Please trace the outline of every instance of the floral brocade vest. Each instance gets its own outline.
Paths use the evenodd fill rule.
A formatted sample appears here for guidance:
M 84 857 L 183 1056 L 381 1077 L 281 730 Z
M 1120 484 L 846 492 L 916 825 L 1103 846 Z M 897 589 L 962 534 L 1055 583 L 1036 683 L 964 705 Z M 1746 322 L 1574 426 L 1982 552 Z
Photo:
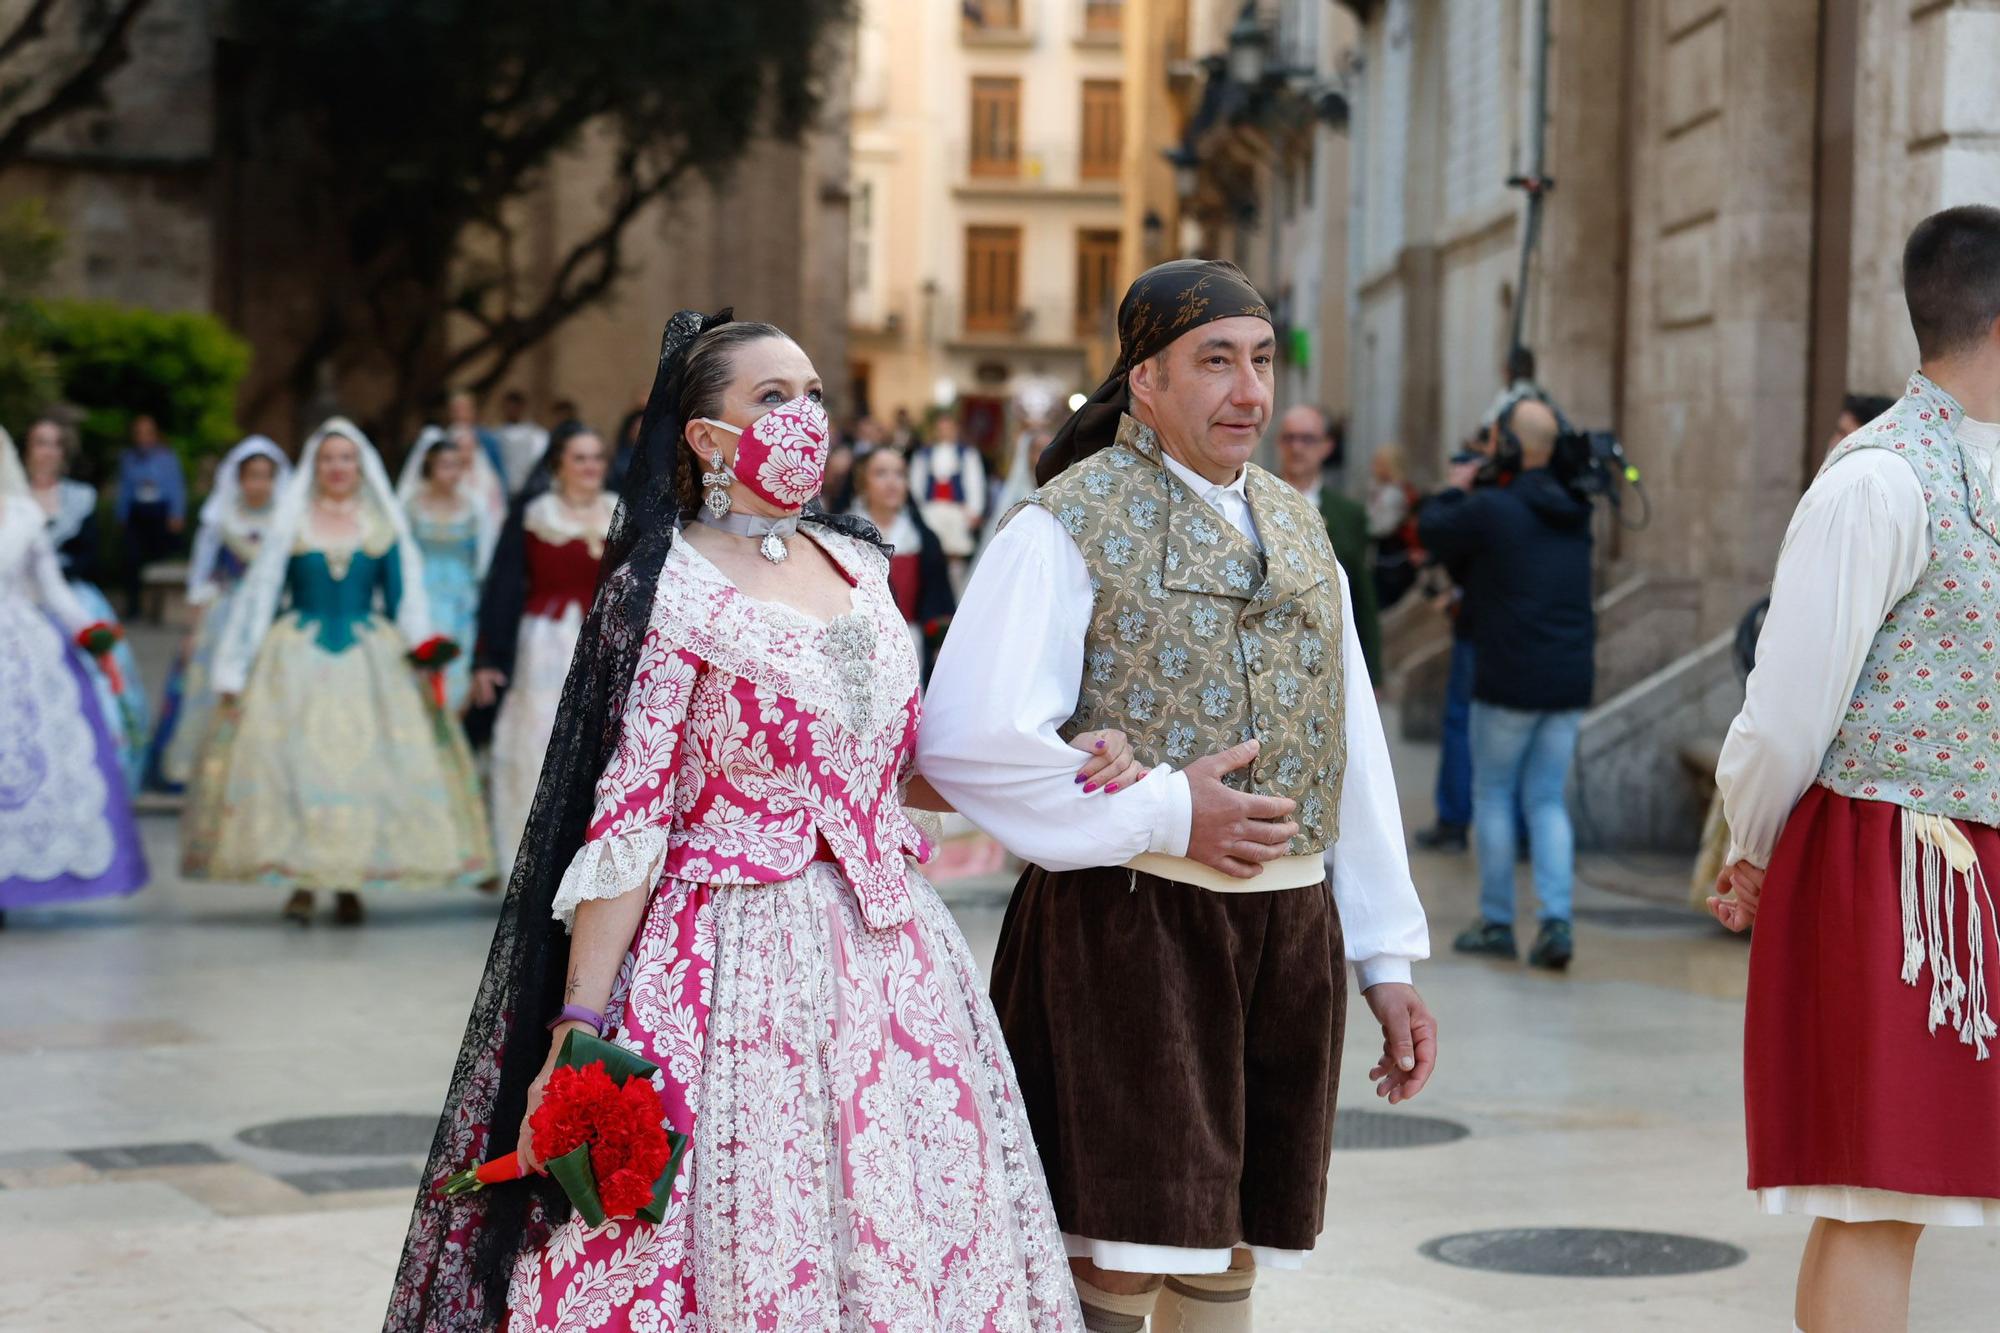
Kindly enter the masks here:
M 1255 768 L 1226 778 L 1232 786 L 1295 800 L 1300 831 L 1287 849 L 1294 855 L 1320 853 L 1335 840 L 1346 754 L 1339 570 L 1320 516 L 1295 489 L 1251 465 L 1245 490 L 1265 554 L 1164 466 L 1153 431 L 1126 415 L 1112 446 L 1081 460 L 1021 502 L 1048 509 L 1076 542 L 1090 575 L 1093 601 L 1077 708 L 1060 732 L 1065 738 L 1106 726 L 1126 731 L 1142 763 L 1179 766 L 1254 737 L 1262 743 Z
M 1915 470 L 1928 505 L 1931 551 L 1928 565 L 1916 585 L 1893 607 L 1871 645 L 1842 723 L 1823 761 L 1819 783 L 1849 798 L 1883 801 L 1922 814 L 2000 826 L 2000 629 L 1995 612 L 2000 609 L 2000 514 L 1985 468 L 1955 440 L 1961 405 L 1925 376 L 1917 373 L 1895 408 L 1842 442 L 1828 457 L 1827 466 L 1861 448 L 1898 452 Z

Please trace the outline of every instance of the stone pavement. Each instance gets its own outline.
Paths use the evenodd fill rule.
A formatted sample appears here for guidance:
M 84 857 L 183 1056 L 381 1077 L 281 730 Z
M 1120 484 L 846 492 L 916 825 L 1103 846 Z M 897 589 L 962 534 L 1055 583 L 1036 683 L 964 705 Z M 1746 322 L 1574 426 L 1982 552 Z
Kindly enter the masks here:
M 334 1333 L 378 1327 L 421 1156 L 490 934 L 494 903 L 472 894 L 419 893 L 377 900 L 362 930 L 281 925 L 273 892 L 179 882 L 173 819 L 145 820 L 156 883 L 134 900 L 14 914 L 0 944 L 0 1326 L 44 1333 L 198 1330 L 202 1333 Z M 1434 1146 L 1358 1147 L 1336 1153 L 1326 1235 L 1304 1272 L 1267 1276 L 1257 1300 L 1260 1330 L 1703 1330 L 1786 1330 L 1801 1224 L 1757 1216 L 1744 1190 L 1737 1044 L 1745 947 L 1691 915 L 1586 888 L 1579 896 L 1578 962 L 1566 978 L 1444 956 L 1418 970 L 1443 1027 L 1442 1066 L 1429 1092 L 1387 1120 L 1349 1115 L 1343 1138 L 1384 1141 L 1417 1116 L 1444 1118 L 1466 1132 Z M 1421 1252 L 1431 1240 L 1481 1230 L 1551 1226 L 1671 1232 L 1741 1248 L 1743 1261 L 1718 1270 L 1668 1277 L 1535 1277 L 1450 1266 Z M 2000 1234 L 1977 1231 L 1931 1235 L 1919 1259 L 1917 1329 L 1989 1329 L 2000 1300 Z M 1420 857 L 1417 870 L 1440 945 L 1474 910 L 1469 858 Z M 977 950 L 990 959 L 1006 879 L 989 875 L 950 885 L 957 915 Z M 1364 1005 L 1354 1004 L 1343 1074 L 1346 1107 L 1373 1110 L 1363 1078 L 1374 1053 Z M 1399 754 L 1413 825 L 1422 819 L 1429 755 Z M 1611 1254 L 1603 1239 L 1563 1252 L 1571 1263 Z

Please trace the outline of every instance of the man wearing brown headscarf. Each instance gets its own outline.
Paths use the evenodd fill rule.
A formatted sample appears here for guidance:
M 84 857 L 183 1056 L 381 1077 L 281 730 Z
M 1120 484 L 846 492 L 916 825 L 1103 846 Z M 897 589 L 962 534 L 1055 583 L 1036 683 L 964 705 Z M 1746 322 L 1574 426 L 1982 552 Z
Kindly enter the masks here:
M 1429 955 L 1426 923 L 1409 875 L 1388 752 L 1352 620 L 1350 596 L 1318 515 L 1291 486 L 1248 462 L 1271 416 L 1275 335 L 1266 303 L 1234 265 L 1183 259 L 1143 273 L 1120 304 L 1118 368 L 1052 440 L 1037 470 L 1042 486 L 1007 515 L 976 569 L 930 685 L 918 752 L 925 775 L 953 804 L 1027 861 L 1002 930 L 992 985 L 1091 1329 L 1134 1333 L 1150 1314 L 1187 1333 L 1247 1329 L 1257 1267 L 1297 1267 L 1322 1230 L 1349 961 L 1384 1032 L 1384 1055 L 1370 1075 L 1391 1104 L 1417 1095 L 1435 1062 L 1435 1024 L 1410 981 L 1412 961 Z M 1094 728 L 1123 729 L 1149 773 L 1124 791 L 1076 786 L 1067 739 Z

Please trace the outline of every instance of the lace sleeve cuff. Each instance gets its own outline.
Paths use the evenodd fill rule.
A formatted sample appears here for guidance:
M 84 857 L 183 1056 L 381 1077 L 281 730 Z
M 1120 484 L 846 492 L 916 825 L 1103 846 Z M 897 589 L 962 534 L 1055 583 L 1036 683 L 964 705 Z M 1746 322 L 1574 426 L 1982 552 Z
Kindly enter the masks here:
M 668 831 L 665 827 L 649 826 L 588 841 L 580 847 L 565 872 L 552 905 L 552 916 L 571 931 L 575 913 L 581 902 L 613 899 L 634 891 L 650 892 L 660 878 L 668 849 Z

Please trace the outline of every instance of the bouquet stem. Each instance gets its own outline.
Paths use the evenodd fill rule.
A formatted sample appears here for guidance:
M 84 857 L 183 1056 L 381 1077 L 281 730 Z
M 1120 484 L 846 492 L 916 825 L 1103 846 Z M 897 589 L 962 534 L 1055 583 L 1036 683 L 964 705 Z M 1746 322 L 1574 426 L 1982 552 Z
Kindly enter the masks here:
M 507 1154 L 474 1167 L 466 1168 L 448 1177 L 437 1186 L 437 1192 L 444 1197 L 455 1197 L 478 1192 L 488 1186 L 518 1180 L 524 1175 L 518 1152 Z

